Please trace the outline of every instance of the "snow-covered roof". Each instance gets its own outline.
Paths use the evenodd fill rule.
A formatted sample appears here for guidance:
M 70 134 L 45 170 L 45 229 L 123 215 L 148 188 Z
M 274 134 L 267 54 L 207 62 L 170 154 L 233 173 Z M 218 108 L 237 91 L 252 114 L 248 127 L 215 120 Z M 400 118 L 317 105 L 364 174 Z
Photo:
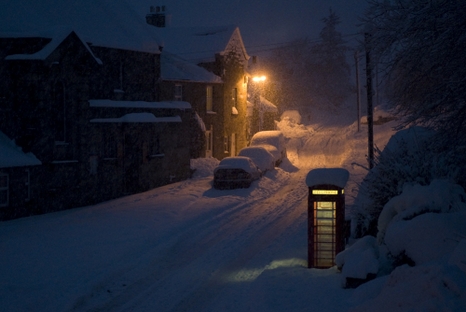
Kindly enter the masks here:
M 133 113 L 127 114 L 119 118 L 103 118 L 93 119 L 89 121 L 92 123 L 159 123 L 166 122 L 164 123 L 171 122 L 182 122 L 181 118 L 180 116 L 164 117 L 157 117 L 153 114 L 144 112 L 142 113 Z
M 318 168 L 310 171 L 306 178 L 306 183 L 308 187 L 319 185 L 333 185 L 342 188 L 344 188 L 347 182 L 349 177 L 349 173 L 346 169 L 342 168 Z
M 116 101 L 106 99 L 102 100 L 89 100 L 90 107 L 106 107 L 111 108 L 109 107 L 118 108 L 144 108 L 167 109 L 178 109 L 182 110 L 186 109 L 190 109 L 192 108 L 190 103 L 183 101 L 169 101 L 157 102 L 135 101 Z
M 0 33 L 23 33 L 27 34 L 38 29 L 51 29 L 65 26 L 75 31 L 84 41 L 97 46 L 152 53 L 159 53 L 154 27 L 147 24 L 144 18 L 140 17 L 126 1 L 100 0 L 82 0 L 78 1 L 46 0 L 37 1 L 31 0 L 3 0 L 0 12 Z
M 0 131 L 0 168 L 27 166 L 42 165 L 41 161 L 36 158 L 36 156 L 31 153 L 24 153 L 21 148 L 15 144 L 13 140 L 9 139 L 4 133 Z
M 179 81 L 179 80 L 196 82 L 217 83 L 222 83 L 222 79 L 214 74 L 201 67 L 187 61 L 178 56 L 164 51 L 161 55 L 161 78 L 164 80 L 174 80 Z
M 245 49 L 240 32 L 238 27 L 233 25 L 228 26 L 206 27 L 183 27 L 175 28 L 171 27 L 161 28 L 155 28 L 160 39 L 161 46 L 166 50 L 179 56 L 191 62 L 198 64 L 204 62 L 211 62 L 215 61 L 215 54 L 223 55 L 235 49 L 242 53 L 244 58 L 248 61 L 249 57 Z
M 278 109 L 276 105 L 275 105 L 271 102 L 263 97 L 264 96 L 260 96 L 261 105 L 264 112 L 278 113 Z M 247 105 L 250 107 L 254 107 L 254 104 L 248 100 Z
M 201 130 L 204 132 L 206 131 L 206 126 L 203 120 L 198 114 L 199 113 L 195 112 L 195 116 L 194 117 L 198 124 Z
M 102 64 L 102 61 L 94 55 L 92 51 L 89 47 L 87 43 L 81 39 L 79 35 L 74 32 L 70 27 L 59 27 L 44 31 L 36 31 L 28 33 L 0 33 L 0 37 L 4 37 L 15 38 L 19 37 L 24 38 L 50 38 L 51 40 L 44 48 L 37 52 L 32 54 L 17 54 L 6 56 L 4 60 L 45 60 L 71 33 L 75 33 L 85 47 L 98 64 Z

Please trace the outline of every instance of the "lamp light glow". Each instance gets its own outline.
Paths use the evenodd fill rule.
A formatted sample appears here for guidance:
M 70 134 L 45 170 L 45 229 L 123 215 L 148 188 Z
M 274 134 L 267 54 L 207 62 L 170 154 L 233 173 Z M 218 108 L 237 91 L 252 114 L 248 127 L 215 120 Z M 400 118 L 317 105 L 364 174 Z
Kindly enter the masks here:
M 255 76 L 251 79 L 255 82 L 262 82 L 266 80 L 266 76 L 264 75 L 260 76 Z

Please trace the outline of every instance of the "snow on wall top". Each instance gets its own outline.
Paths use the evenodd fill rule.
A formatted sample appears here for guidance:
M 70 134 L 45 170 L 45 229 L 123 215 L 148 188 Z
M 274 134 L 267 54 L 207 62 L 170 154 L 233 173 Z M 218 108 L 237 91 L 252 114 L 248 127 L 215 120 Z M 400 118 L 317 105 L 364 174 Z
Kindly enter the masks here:
M 309 172 L 306 178 L 306 183 L 308 187 L 319 185 L 334 185 L 341 188 L 344 188 L 347 182 L 349 177 L 349 173 L 346 169 L 340 168 L 317 168 L 319 169 L 314 169 Z
M 201 67 L 187 61 L 179 57 L 164 51 L 161 55 L 161 78 L 164 80 L 180 80 L 197 82 L 218 83 L 222 83 L 222 79 L 214 74 Z
M 182 121 L 180 116 L 164 117 L 157 117 L 151 113 L 131 113 L 123 116 L 119 118 L 103 118 L 93 119 L 89 121 L 92 123 L 150 123 L 171 122 L 182 122 Z
M 16 145 L 13 140 L 9 139 L 4 133 L 0 131 L 0 168 L 4 168 L 25 166 L 42 165 L 41 161 L 36 158 L 36 156 L 31 153 L 24 153 L 21 148 Z
M 157 39 L 153 26 L 148 25 L 144 19 L 140 17 L 126 1 L 100 0 L 82 0 L 78 1 L 46 0 L 37 1 L 33 0 L 3 0 L 0 12 L 0 32 L 5 33 L 10 32 L 27 33 L 41 29 L 51 29 L 66 26 L 75 31 L 84 41 L 97 46 L 152 53 L 159 53 Z
M 174 28 L 170 27 L 162 28 L 155 28 L 159 37 L 161 45 L 168 51 L 182 57 L 187 60 L 196 64 L 215 61 L 215 54 L 223 55 L 233 49 L 238 49 L 242 52 L 245 59 L 249 59 L 244 46 L 238 27 L 232 25 L 227 26 L 215 27 L 182 27 Z
M 182 110 L 186 109 L 190 109 L 192 108 L 190 103 L 183 101 L 172 101 L 156 102 L 134 101 L 116 101 L 106 99 L 102 100 L 89 100 L 90 107 L 102 107 L 125 108 L 144 108 L 167 109 L 178 109 Z
M 53 29 L 45 31 L 40 31 L 28 33 L 0 33 L 0 37 L 4 37 L 15 38 L 19 37 L 24 38 L 30 38 L 35 37 L 44 38 L 48 38 L 53 39 L 43 49 L 35 53 L 31 54 L 20 54 L 10 55 L 4 58 L 7 60 L 44 60 L 74 31 L 69 27 L 58 27 Z M 88 51 L 98 64 L 102 65 L 102 61 L 94 55 L 92 51 L 89 47 L 87 43 L 82 40 L 79 35 L 75 33 L 80 40 Z

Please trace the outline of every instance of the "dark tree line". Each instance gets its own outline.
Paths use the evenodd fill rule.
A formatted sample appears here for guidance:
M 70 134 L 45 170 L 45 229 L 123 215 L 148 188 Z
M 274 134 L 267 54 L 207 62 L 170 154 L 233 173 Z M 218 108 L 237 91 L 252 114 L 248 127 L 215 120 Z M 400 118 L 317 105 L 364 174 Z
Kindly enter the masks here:
M 466 125 L 466 66 L 465 62 L 466 40 L 466 2 L 457 0 L 406 0 L 376 1 L 372 0 L 364 21 L 372 26 L 372 51 L 385 75 L 386 96 L 398 115 L 404 118 L 401 126 L 419 124 L 439 131 L 443 134 L 448 134 L 443 138 L 453 138 L 457 141 L 462 138 Z
M 315 108 L 334 110 L 343 104 L 353 90 L 350 76 L 351 70 L 345 55 L 348 49 L 341 33 L 336 30 L 341 18 L 331 9 L 329 15 L 321 20 L 324 25 L 317 40 L 299 39 L 279 49 L 274 50 L 272 54 L 266 61 L 266 66 L 274 76 L 274 80 L 278 82 L 278 88 L 281 92 L 276 92 L 274 99 L 285 108 L 299 108 L 311 110 Z
M 364 21 L 371 36 L 370 44 L 372 59 L 377 62 L 383 73 L 386 97 L 401 121 L 399 129 L 414 125 L 419 125 L 429 129 L 431 135 L 422 138 L 418 135 L 409 141 L 402 141 L 393 149 L 375 150 L 375 168 L 369 172 L 359 189 L 359 194 L 353 212 L 358 220 L 362 235 L 377 233 L 377 220 L 386 203 L 392 198 L 400 194 L 405 184 L 429 185 L 434 179 L 448 179 L 466 188 L 466 167 L 465 163 L 466 145 L 466 66 L 465 62 L 466 34 L 466 2 L 457 0 L 372 0 Z M 366 203 L 365 196 L 370 200 Z

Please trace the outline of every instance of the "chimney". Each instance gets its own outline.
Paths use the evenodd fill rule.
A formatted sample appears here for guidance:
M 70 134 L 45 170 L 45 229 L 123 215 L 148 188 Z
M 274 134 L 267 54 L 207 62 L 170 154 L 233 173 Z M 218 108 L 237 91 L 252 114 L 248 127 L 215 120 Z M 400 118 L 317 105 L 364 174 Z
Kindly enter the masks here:
M 156 27 L 162 28 L 166 27 L 166 13 L 165 9 L 166 9 L 165 5 L 161 6 L 159 6 L 153 7 L 155 6 L 150 6 L 150 11 L 151 12 L 146 15 L 146 21 L 147 23 Z

